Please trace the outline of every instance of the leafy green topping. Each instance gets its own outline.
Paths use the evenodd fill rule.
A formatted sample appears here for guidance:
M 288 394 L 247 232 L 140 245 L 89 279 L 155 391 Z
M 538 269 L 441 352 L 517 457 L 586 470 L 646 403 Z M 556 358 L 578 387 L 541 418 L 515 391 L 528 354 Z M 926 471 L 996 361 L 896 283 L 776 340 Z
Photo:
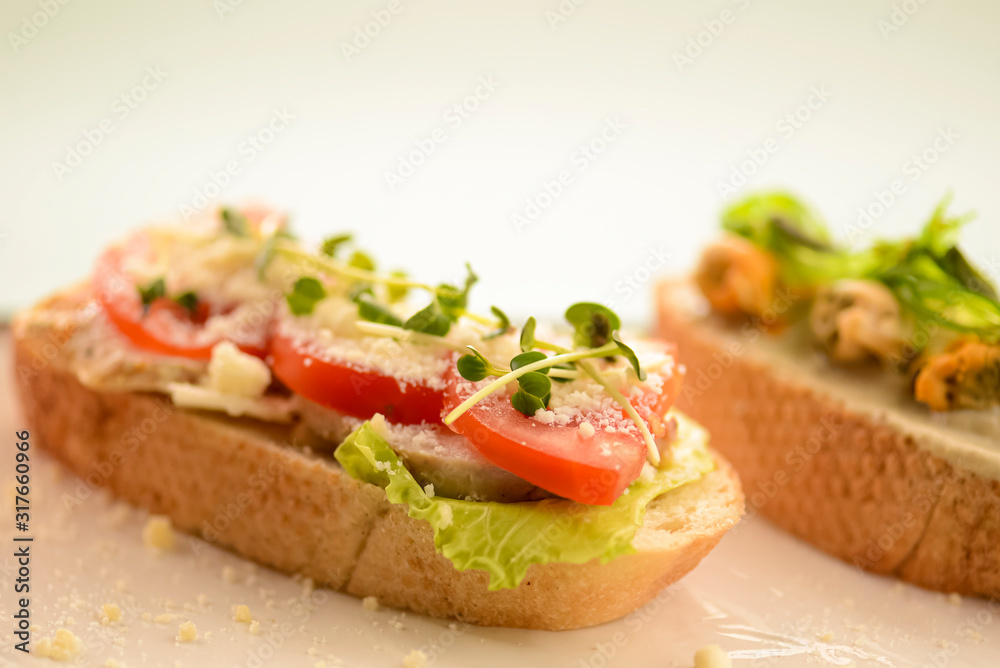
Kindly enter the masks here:
M 411 316 L 403 325 L 404 329 L 441 337 L 445 336 L 449 332 L 453 319 L 444 313 L 439 300 L 435 299 L 427 306 Z
M 565 318 L 574 328 L 574 334 L 573 341 L 575 346 L 595 348 L 605 345 L 611 338 L 611 333 L 621 327 L 620 318 L 611 310 L 601 304 L 582 302 L 570 306 L 565 313 Z
M 241 213 L 229 208 L 222 208 L 220 211 L 221 218 L 226 231 L 236 237 L 247 238 L 251 237 L 251 229 L 248 221 Z
M 644 370 L 641 369 L 639 361 L 634 351 L 621 340 L 619 331 L 612 332 L 612 338 L 620 350 L 622 355 L 629 361 L 637 377 L 641 381 L 645 381 L 647 376 Z
M 538 410 L 547 408 L 551 395 L 551 380 L 543 373 L 539 371 L 533 371 L 524 374 L 518 378 L 519 390 L 511 395 L 511 404 L 515 409 L 528 416 L 533 416 Z
M 462 377 L 467 380 L 474 382 L 480 381 L 491 375 L 489 362 L 480 354 L 474 350 L 474 354 L 470 354 L 462 355 L 456 362 L 457 369 Z
M 490 340 L 506 334 L 510 329 L 511 325 L 508 316 L 500 309 L 496 306 L 491 306 L 491 313 L 498 318 L 498 325 L 494 330 L 482 336 L 483 340 Z
M 463 315 L 467 307 L 468 295 L 473 285 L 478 281 L 478 277 L 472 270 L 470 265 L 466 263 L 467 275 L 462 289 L 448 284 L 442 284 L 438 286 L 436 297 L 443 313 L 453 320 Z
M 286 300 L 291 311 L 295 315 L 304 315 L 312 313 L 317 302 L 326 297 L 326 292 L 322 285 L 317 279 L 310 277 L 301 277 L 295 283 L 291 293 L 286 294 Z
M 199 303 L 197 295 L 192 291 L 187 291 L 173 298 L 176 303 L 193 315 L 196 313 Z
M 723 215 L 722 228 L 744 237 L 773 254 L 779 264 L 782 281 L 794 288 L 810 288 L 848 278 L 868 279 L 881 282 L 891 289 L 902 307 L 921 318 L 931 319 L 950 330 L 977 335 L 991 341 L 1000 339 L 1000 304 L 996 288 L 967 258 L 957 245 L 960 228 L 969 221 L 970 216 L 949 216 L 946 211 L 951 197 L 942 199 L 918 236 L 894 242 L 878 241 L 870 248 L 854 252 L 834 245 L 820 218 L 790 195 L 783 193 L 753 195 L 728 209 Z
M 394 303 L 399 302 L 406 298 L 409 288 L 404 284 L 390 282 L 386 284 L 387 295 L 390 303 Z M 406 279 L 407 275 L 404 271 L 394 270 L 389 273 L 390 278 L 402 279 Z
M 348 261 L 348 265 L 365 271 L 374 272 L 376 266 L 374 260 L 366 253 L 356 249 L 352 254 Z
M 830 234 L 822 218 L 807 206 L 789 194 L 780 192 L 754 195 L 732 206 L 723 213 L 722 225 L 724 229 L 747 239 L 778 257 L 783 281 L 790 286 L 808 286 L 830 281 L 851 268 L 850 254 L 833 246 Z
M 522 329 L 519 342 L 520 347 L 523 352 L 527 352 L 537 347 L 535 338 L 536 322 L 535 317 L 529 317 Z
M 359 315 L 362 319 L 371 322 L 399 327 L 403 326 L 402 320 L 391 311 L 385 307 L 364 297 L 361 297 L 356 300 L 358 305 Z
M 154 280 L 146 287 L 138 286 L 137 287 L 144 312 L 148 310 L 151 304 L 157 299 L 165 296 L 165 280 L 161 277 Z
M 390 503 L 407 505 L 409 517 L 427 521 L 433 530 L 435 549 L 460 570 L 479 569 L 489 574 L 489 590 L 514 588 L 523 580 L 532 564 L 559 563 L 585 563 L 597 558 L 603 564 L 621 555 L 634 552 L 633 539 L 644 518 L 647 506 L 655 498 L 703 476 L 715 467 L 706 446 L 707 435 L 678 415 L 684 435 L 674 446 L 672 459 L 648 481 L 636 480 L 611 506 L 591 506 L 560 499 L 549 499 L 528 503 L 477 502 L 427 496 L 393 451 L 389 443 L 368 422 L 359 427 L 336 449 L 335 457 L 347 473 L 357 479 L 383 488 Z
M 331 257 L 335 257 L 340 247 L 353 239 L 353 235 L 348 233 L 330 236 L 321 243 L 321 252 L 325 255 Z

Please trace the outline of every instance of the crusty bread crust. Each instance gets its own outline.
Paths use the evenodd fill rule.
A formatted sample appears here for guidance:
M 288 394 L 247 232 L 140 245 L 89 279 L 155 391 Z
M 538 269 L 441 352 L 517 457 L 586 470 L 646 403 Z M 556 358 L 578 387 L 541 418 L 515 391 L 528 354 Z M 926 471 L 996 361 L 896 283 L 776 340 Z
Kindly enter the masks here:
M 1000 482 L 958 467 L 920 447 L 920 437 L 888 422 L 879 406 L 859 411 L 817 386 L 807 374 L 793 378 L 778 373 L 746 344 L 738 355 L 727 354 L 741 338 L 730 328 L 691 314 L 684 293 L 692 287 L 683 281 L 660 284 L 657 295 L 658 334 L 678 342 L 681 360 L 691 371 L 709 370 L 710 386 L 703 391 L 682 393 L 677 405 L 710 430 L 713 443 L 739 471 L 747 497 L 749 514 L 760 513 L 785 530 L 858 567 L 878 573 L 895 575 L 905 580 L 935 590 L 993 597 L 1000 595 Z
M 666 494 L 652 503 L 635 541 L 637 552 L 605 563 L 533 565 L 519 588 L 489 592 L 484 572 L 460 571 L 435 551 L 429 524 L 409 518 L 404 507 L 388 503 L 382 488 L 353 480 L 332 460 L 308 454 L 287 444 L 285 431 L 247 420 L 235 420 L 172 406 L 165 398 L 150 394 L 98 392 L 85 387 L 50 354 L 38 365 L 39 353 L 52 341 L 36 327 L 14 325 L 15 374 L 25 415 L 38 443 L 82 478 L 131 503 L 170 517 L 177 527 L 281 571 L 304 574 L 315 581 L 357 596 L 376 596 L 387 605 L 478 624 L 552 630 L 569 629 L 602 623 L 628 614 L 697 565 L 742 514 L 743 502 L 738 479 L 727 463 L 718 457 L 718 469 L 700 480 Z M 44 305 L 57 310 L 59 300 Z

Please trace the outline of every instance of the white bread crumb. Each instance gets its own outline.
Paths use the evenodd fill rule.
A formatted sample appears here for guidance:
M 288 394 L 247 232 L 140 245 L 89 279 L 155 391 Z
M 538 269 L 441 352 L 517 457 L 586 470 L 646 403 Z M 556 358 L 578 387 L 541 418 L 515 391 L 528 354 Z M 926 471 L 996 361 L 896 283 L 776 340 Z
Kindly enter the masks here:
M 235 605 L 233 608 L 233 618 L 235 622 L 248 624 L 253 620 L 248 605 Z
M 709 645 L 696 651 L 694 657 L 694 668 L 732 668 L 730 656 L 717 645 Z
M 413 650 L 404 658 L 403 662 L 404 668 L 425 668 L 428 666 L 427 655 L 423 652 L 419 650 Z
M 378 599 L 374 596 L 367 596 L 362 599 L 362 605 L 365 610 L 372 611 L 377 611 L 379 608 L 379 604 Z
M 100 617 L 101 624 L 106 626 L 112 622 L 120 621 L 122 618 L 122 612 L 119 606 L 113 603 L 106 603 L 101 606 Z
M 177 641 L 184 642 L 190 642 L 196 640 L 197 636 L 197 630 L 195 624 L 189 621 L 179 625 L 179 632 L 176 638 Z
M 172 549 L 175 542 L 175 537 L 169 517 L 153 515 L 148 518 L 143 530 L 142 534 L 145 545 L 156 550 L 164 551 Z
M 81 649 L 82 641 L 68 629 L 61 628 L 57 630 L 54 638 L 44 637 L 39 640 L 34 651 L 35 655 L 44 658 L 48 658 L 58 661 L 68 661 L 77 657 Z

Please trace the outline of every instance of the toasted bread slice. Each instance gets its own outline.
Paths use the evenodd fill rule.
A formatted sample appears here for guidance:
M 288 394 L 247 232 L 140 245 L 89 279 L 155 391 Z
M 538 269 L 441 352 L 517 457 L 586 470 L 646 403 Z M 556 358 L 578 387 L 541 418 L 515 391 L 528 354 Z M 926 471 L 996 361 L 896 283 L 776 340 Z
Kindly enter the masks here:
M 405 507 L 389 504 L 382 489 L 350 478 L 333 459 L 313 455 L 288 445 L 288 428 L 174 407 L 166 398 L 153 394 L 92 391 L 60 363 L 59 342 L 70 336 L 82 302 L 79 293 L 50 299 L 14 324 L 15 373 L 24 412 L 38 443 L 81 477 L 136 505 L 170 517 L 176 527 L 284 572 L 303 574 L 322 584 L 358 596 L 374 596 L 387 605 L 478 624 L 556 630 L 590 626 L 626 615 L 695 567 L 742 515 L 743 501 L 737 476 L 721 457 L 715 471 L 652 502 L 634 542 L 637 552 L 601 563 L 533 565 L 520 587 L 489 592 L 484 572 L 456 570 L 448 560 L 435 552 L 431 526 L 408 516 Z
M 836 369 L 815 356 L 807 357 L 783 350 L 762 329 L 712 316 L 695 288 L 685 280 L 660 284 L 657 292 L 658 334 L 676 341 L 689 374 L 677 405 L 711 431 L 713 445 L 729 459 L 740 474 L 748 498 L 748 514 L 760 513 L 791 533 L 860 568 L 901 578 L 933 590 L 994 597 L 1000 595 L 1000 482 L 989 473 L 1000 470 L 1000 452 L 995 439 L 946 427 L 902 393 L 898 397 L 878 384 L 878 370 Z

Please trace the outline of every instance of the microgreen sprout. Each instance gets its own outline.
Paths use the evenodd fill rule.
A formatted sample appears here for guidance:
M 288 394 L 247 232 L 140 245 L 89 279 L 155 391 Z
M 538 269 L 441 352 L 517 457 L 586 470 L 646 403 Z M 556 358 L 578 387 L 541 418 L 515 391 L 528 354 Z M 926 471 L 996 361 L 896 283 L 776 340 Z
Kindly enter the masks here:
M 352 240 L 354 235 L 348 234 L 339 234 L 326 238 L 321 245 L 321 252 L 325 255 L 331 257 L 335 257 L 340 246 Z
M 147 312 L 151 304 L 156 300 L 165 296 L 165 280 L 161 277 L 154 280 L 145 288 L 138 286 L 138 290 L 144 313 Z
M 497 327 L 493 330 L 482 336 L 483 340 L 490 340 L 504 335 L 508 333 L 511 327 L 509 318 L 501 309 L 496 306 L 491 306 L 491 311 L 498 321 Z
M 326 292 L 323 286 L 317 279 L 310 277 L 301 277 L 295 283 L 291 293 L 286 294 L 286 298 L 290 311 L 295 315 L 304 315 L 312 313 L 317 302 L 326 297 Z
M 229 208 L 221 208 L 220 214 L 225 230 L 234 236 L 243 238 L 247 238 L 251 237 L 251 228 L 247 219 L 239 212 Z
M 173 298 L 173 301 L 193 315 L 197 312 L 199 301 L 197 295 L 192 291 L 187 291 Z
M 575 329 L 574 342 L 580 349 L 572 350 L 535 338 L 536 320 L 530 317 L 522 329 L 519 342 L 522 352 L 511 359 L 509 372 L 497 367 L 475 349 L 459 358 L 457 365 L 460 375 L 467 380 L 478 382 L 492 376 L 494 380 L 478 390 L 445 416 L 444 424 L 450 424 L 480 401 L 514 381 L 518 381 L 518 390 L 511 395 L 511 405 L 529 418 L 549 405 L 552 381 L 579 376 L 580 371 L 590 377 L 604 389 L 636 425 L 647 447 L 647 458 L 655 467 L 660 463 L 659 451 L 645 422 L 622 392 L 598 371 L 590 359 L 623 356 L 641 382 L 647 378 L 634 351 L 622 341 L 619 334 L 620 320 L 614 312 L 600 304 L 580 303 L 570 306 L 565 316 Z M 551 356 L 539 349 L 553 351 Z
M 602 346 L 610 340 L 612 332 L 619 329 L 621 325 L 619 317 L 611 310 L 601 304 L 582 302 L 570 306 L 565 313 L 565 318 L 574 328 L 574 334 L 573 341 L 575 346 L 593 348 Z

